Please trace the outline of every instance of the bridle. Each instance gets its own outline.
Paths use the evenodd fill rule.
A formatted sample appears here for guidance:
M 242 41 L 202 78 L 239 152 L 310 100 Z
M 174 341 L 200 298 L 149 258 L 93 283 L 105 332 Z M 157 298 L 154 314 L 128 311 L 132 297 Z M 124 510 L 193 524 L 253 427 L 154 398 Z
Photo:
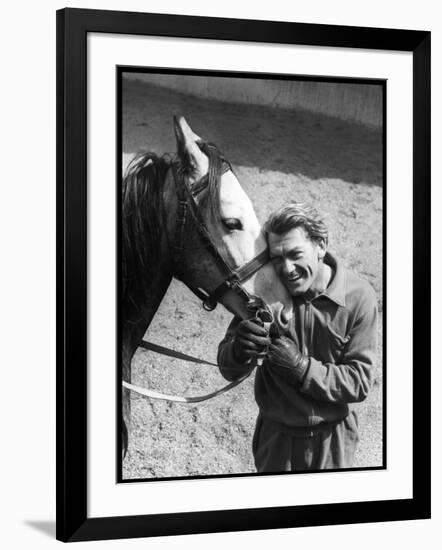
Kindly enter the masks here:
M 213 181 L 232 168 L 225 158 L 220 157 L 214 145 L 201 142 L 200 147 L 209 159 L 209 172 L 193 185 L 190 190 L 186 184 L 184 175 L 176 162 L 172 162 L 171 166 L 178 202 L 177 223 L 173 242 L 168 242 L 172 258 L 174 275 L 181 280 L 181 260 L 184 249 L 184 238 L 186 227 L 190 220 L 194 223 L 203 245 L 210 253 L 226 277 L 211 293 L 199 287 L 195 287 L 183 279 L 184 284 L 202 301 L 203 308 L 208 311 L 212 311 L 225 293 L 230 290 L 239 296 L 258 324 L 270 326 L 274 321 L 272 312 L 260 297 L 250 295 L 243 284 L 247 280 L 271 260 L 267 248 L 239 268 L 232 268 L 215 244 L 205 223 L 195 198 L 203 191 L 212 188 Z M 259 359 L 255 358 L 250 363 L 250 369 L 242 377 L 215 391 L 206 395 L 193 397 L 185 396 L 175 396 L 164 394 L 123 381 L 123 386 L 129 390 L 151 398 L 180 402 L 194 403 L 203 401 L 219 395 L 243 382 L 252 372 Z M 212 363 L 183 354 L 143 340 L 140 344 L 142 348 L 173 357 L 196 363 L 217 366 Z M 166 214 L 163 210 L 164 227 L 166 227 Z
M 186 285 L 202 302 L 203 307 L 208 311 L 212 311 L 225 293 L 230 289 L 243 300 L 248 310 L 255 314 L 263 322 L 273 322 L 273 316 L 270 310 L 260 297 L 249 295 L 243 284 L 266 264 L 271 260 L 267 248 L 239 268 L 233 269 L 214 243 L 201 214 L 201 212 L 195 199 L 203 191 L 211 187 L 212 180 L 219 177 L 232 168 L 225 159 L 219 157 L 214 146 L 204 143 L 204 152 L 209 158 L 209 172 L 204 176 L 189 189 L 185 181 L 184 174 L 180 172 L 176 163 L 172 163 L 172 168 L 178 202 L 178 218 L 173 249 L 174 272 L 180 279 L 181 258 L 184 248 L 184 242 L 185 228 L 190 217 L 196 228 L 204 246 L 209 252 L 225 275 L 225 280 L 210 293 L 200 288 L 183 281 Z

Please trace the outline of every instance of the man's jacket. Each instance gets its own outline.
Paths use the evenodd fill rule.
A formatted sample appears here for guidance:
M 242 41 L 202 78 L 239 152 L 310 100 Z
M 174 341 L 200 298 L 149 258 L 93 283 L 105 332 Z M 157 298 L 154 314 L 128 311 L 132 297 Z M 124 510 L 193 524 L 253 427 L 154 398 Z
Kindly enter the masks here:
M 288 375 L 285 369 L 272 365 L 266 358 L 257 370 L 255 380 L 255 397 L 262 416 L 288 427 L 303 427 L 314 426 L 322 422 L 334 422 L 345 418 L 349 411 L 349 404 L 362 401 L 366 398 L 374 377 L 374 366 L 377 342 L 377 302 L 375 292 L 369 284 L 342 266 L 331 254 L 327 253 L 324 261 L 331 266 L 334 274 L 325 292 L 308 301 L 301 297 L 294 298 L 294 315 L 287 334 L 297 342 L 304 355 L 309 357 L 309 365 L 301 382 Z M 233 341 L 236 327 L 241 319 L 234 317 L 218 350 L 218 362 L 222 375 L 229 380 L 234 380 L 244 373 L 245 365 L 236 361 L 233 352 Z

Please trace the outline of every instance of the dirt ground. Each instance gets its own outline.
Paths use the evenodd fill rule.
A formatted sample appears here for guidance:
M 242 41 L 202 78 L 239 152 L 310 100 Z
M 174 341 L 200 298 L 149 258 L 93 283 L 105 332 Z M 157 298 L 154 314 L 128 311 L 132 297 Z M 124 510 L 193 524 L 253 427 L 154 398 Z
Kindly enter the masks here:
M 128 79 L 123 85 L 123 151 L 128 154 L 147 149 L 161 154 L 175 151 L 172 114 L 184 115 L 194 131 L 204 138 L 216 143 L 233 165 L 238 178 L 254 204 L 259 220 L 264 221 L 270 212 L 287 201 L 296 200 L 314 204 L 326 217 L 330 232 L 330 248 L 348 266 L 370 282 L 377 293 L 379 312 L 383 311 L 382 267 L 382 216 L 383 200 L 382 131 L 312 113 L 223 103 L 200 99 Z M 257 410 L 253 395 L 253 375 L 245 383 L 221 396 L 198 405 L 163 402 L 132 395 L 132 433 L 128 455 L 123 464 L 123 479 L 199 476 L 254 472 L 251 444 Z M 220 306 L 210 314 L 204 311 L 195 297 L 180 283 L 173 281 L 146 335 L 146 339 L 215 362 L 217 347 L 232 316 Z M 139 350 L 134 358 L 132 369 L 133 382 L 162 392 L 191 395 L 208 393 L 225 384 L 216 367 L 197 366 Z M 361 438 L 355 466 L 382 466 L 382 323 L 380 323 L 377 370 L 375 384 L 367 400 L 358 406 Z

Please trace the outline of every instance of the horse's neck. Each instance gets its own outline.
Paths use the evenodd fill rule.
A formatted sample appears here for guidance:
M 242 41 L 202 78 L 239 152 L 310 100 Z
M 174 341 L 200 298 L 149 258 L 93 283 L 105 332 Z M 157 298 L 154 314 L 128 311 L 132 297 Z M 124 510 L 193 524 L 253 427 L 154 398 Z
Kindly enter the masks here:
M 134 304 L 124 323 L 123 330 L 123 339 L 124 345 L 123 354 L 131 357 L 135 352 L 139 344 L 150 324 L 168 288 L 172 278 L 171 274 L 159 268 L 153 276 L 151 281 L 147 282 L 143 300 L 144 304 L 137 304 L 134 299 Z

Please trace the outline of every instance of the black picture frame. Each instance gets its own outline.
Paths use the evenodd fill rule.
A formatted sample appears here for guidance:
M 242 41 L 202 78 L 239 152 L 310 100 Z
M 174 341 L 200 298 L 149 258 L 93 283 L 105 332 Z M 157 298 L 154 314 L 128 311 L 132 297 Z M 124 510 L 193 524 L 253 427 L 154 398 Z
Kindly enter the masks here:
M 57 540 L 77 541 L 233 531 L 430 518 L 430 39 L 430 32 L 212 18 L 94 10 L 65 9 L 57 12 L 57 504 Z M 87 164 L 87 33 L 100 33 L 195 38 L 334 47 L 405 51 L 413 54 L 413 405 L 413 497 L 409 499 L 195 512 L 88 518 L 87 503 Z

